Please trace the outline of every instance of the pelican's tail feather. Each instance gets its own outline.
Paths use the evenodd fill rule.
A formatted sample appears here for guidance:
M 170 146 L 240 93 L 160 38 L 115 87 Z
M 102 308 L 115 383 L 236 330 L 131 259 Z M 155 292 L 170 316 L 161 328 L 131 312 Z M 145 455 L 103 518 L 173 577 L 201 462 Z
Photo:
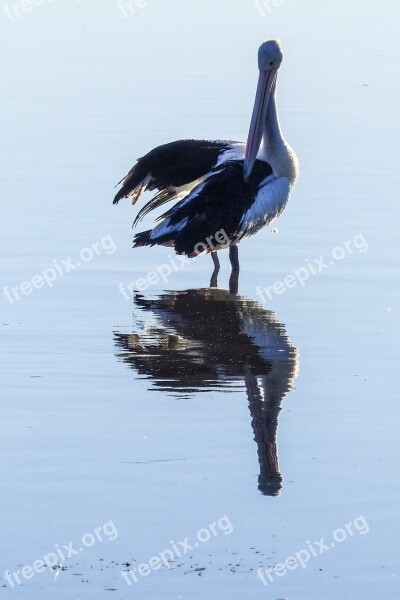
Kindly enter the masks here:
M 151 246 L 155 245 L 155 242 L 151 240 L 151 236 L 152 230 L 148 230 L 135 234 L 133 242 L 133 248 L 136 248 L 144 246 Z

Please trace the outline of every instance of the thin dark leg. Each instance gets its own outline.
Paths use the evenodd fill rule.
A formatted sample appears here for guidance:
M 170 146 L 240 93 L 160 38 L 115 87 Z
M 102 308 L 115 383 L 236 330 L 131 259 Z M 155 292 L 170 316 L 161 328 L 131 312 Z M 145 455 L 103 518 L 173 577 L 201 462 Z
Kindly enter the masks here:
M 218 255 L 216 251 L 211 252 L 211 254 L 214 265 L 214 270 L 211 278 L 210 287 L 218 287 L 218 276 L 220 269 L 220 263 Z
M 238 294 L 239 272 L 240 270 L 238 254 L 238 247 L 232 244 L 229 249 L 229 255 L 232 268 L 229 284 L 230 292 L 232 294 Z

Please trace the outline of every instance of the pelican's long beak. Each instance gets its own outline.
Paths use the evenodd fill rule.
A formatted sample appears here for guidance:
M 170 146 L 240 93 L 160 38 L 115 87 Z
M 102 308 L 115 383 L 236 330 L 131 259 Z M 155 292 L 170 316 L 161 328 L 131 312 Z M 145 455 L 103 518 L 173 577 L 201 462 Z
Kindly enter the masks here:
M 250 177 L 258 152 L 260 148 L 263 134 L 263 129 L 266 119 L 267 111 L 272 89 L 276 80 L 277 72 L 277 68 L 270 71 L 260 71 L 255 101 L 247 143 L 244 164 L 244 177 L 246 180 Z

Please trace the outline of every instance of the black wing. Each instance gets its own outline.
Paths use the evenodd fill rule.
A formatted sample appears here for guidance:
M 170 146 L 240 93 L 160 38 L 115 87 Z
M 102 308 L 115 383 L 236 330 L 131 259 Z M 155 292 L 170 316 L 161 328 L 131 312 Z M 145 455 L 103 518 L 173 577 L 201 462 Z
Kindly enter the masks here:
M 124 198 L 132 197 L 132 205 L 136 203 L 143 191 L 150 190 L 159 190 L 158 194 L 144 206 L 136 218 L 135 224 L 150 211 L 177 197 L 177 189 L 196 181 L 209 172 L 217 162 L 220 154 L 232 148 L 232 143 L 221 141 L 189 140 L 181 140 L 157 147 L 143 157 L 139 159 L 127 175 L 121 181 L 122 187 L 114 198 L 114 205 Z

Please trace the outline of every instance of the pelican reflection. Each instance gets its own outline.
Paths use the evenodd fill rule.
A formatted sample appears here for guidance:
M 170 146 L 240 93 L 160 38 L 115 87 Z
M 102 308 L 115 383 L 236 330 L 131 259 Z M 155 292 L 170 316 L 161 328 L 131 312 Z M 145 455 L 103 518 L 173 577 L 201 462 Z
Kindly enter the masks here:
M 284 397 L 291 390 L 298 371 L 298 351 L 289 341 L 283 324 L 278 321 L 272 311 L 264 309 L 259 303 L 218 289 L 205 289 L 167 293 L 155 299 L 147 299 L 139 295 L 135 297 L 135 331 L 131 333 L 115 332 L 115 343 L 119 350 L 118 358 L 127 364 L 139 374 L 148 377 L 157 388 L 181 397 L 195 392 L 245 386 L 251 415 L 251 423 L 257 445 L 260 468 L 258 488 L 264 495 L 277 496 L 282 488 L 282 477 L 279 470 L 277 446 L 278 419 Z

